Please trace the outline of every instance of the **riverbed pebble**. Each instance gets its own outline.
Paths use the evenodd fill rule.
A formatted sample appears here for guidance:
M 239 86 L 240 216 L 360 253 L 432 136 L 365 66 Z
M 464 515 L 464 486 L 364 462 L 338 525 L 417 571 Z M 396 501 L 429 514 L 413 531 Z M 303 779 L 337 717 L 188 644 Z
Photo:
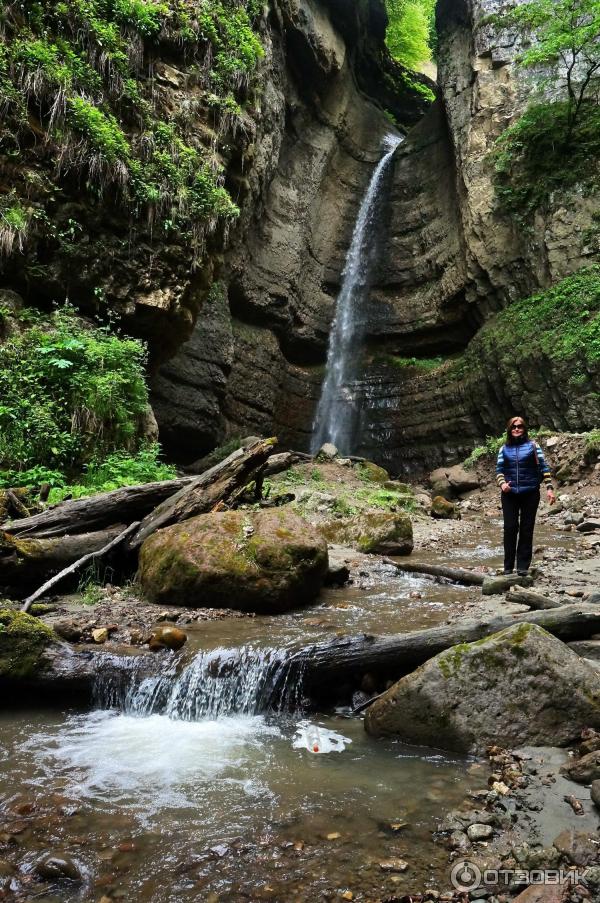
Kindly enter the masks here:
M 48 853 L 40 858 L 34 865 L 34 870 L 39 877 L 48 880 L 60 880 L 81 881 L 82 877 L 79 867 L 73 859 L 68 856 L 61 853 Z
M 400 858 L 389 859 L 380 861 L 379 865 L 382 871 L 391 872 L 405 872 L 408 868 L 408 863 Z
M 493 829 L 490 825 L 478 823 L 469 826 L 467 830 L 467 836 L 472 842 L 476 842 L 486 840 L 493 836 Z

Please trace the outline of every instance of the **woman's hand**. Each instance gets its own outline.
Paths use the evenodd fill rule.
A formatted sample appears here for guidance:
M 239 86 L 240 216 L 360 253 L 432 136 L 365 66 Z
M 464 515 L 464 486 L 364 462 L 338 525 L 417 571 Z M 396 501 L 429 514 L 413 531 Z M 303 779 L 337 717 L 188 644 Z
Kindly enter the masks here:
M 505 481 L 507 482 L 502 483 L 500 487 L 503 493 L 507 493 L 511 491 L 511 482 L 509 481 Z
M 547 496 L 549 504 L 552 505 L 556 502 L 556 497 L 553 490 L 549 487 L 547 490 Z

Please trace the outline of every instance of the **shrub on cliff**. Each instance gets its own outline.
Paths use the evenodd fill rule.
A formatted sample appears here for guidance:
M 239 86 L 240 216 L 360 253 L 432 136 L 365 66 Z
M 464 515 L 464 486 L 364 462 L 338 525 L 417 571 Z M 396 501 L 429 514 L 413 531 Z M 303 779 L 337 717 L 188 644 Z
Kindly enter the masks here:
M 37 481 L 47 478 L 52 483 L 64 482 L 63 471 L 72 474 L 81 472 L 85 465 L 120 449 L 135 453 L 143 440 L 141 426 L 148 410 L 148 394 L 144 374 L 145 349 L 139 341 L 110 334 L 104 329 L 89 325 L 77 318 L 71 308 L 65 307 L 48 316 L 32 310 L 22 311 L 18 327 L 2 345 L 0 368 L 0 480 L 17 485 L 20 471 L 25 476 L 37 467 Z
M 600 6 L 596 0 L 529 0 L 505 12 L 488 17 L 496 26 L 515 28 L 522 33 L 524 50 L 517 59 L 517 64 L 531 70 L 533 87 L 540 93 L 540 102 L 530 105 L 522 117 L 500 136 L 495 153 L 496 187 L 502 206 L 510 212 L 531 213 L 542 204 L 554 189 L 598 180 L 598 159 L 600 155 L 600 111 L 598 91 L 600 87 Z
M 5 4 L 0 32 L 0 99 L 4 124 L 0 129 L 0 150 L 6 160 L 27 157 L 35 134 L 35 164 L 42 159 L 57 170 L 44 184 L 19 181 L 20 197 L 0 215 L 0 253 L 23 247 L 27 225 L 38 234 L 53 239 L 52 214 L 38 199 L 54 180 L 79 178 L 80 186 L 93 196 L 121 204 L 136 219 L 187 235 L 200 250 L 205 233 L 238 215 L 238 209 L 222 183 L 222 166 L 214 145 L 186 131 L 186 110 L 165 110 L 157 107 L 153 70 L 160 46 L 168 59 L 182 57 L 194 72 L 194 103 L 204 107 L 218 134 L 240 116 L 249 81 L 263 50 L 252 23 L 261 8 L 257 0 L 239 4 L 236 0 L 76 0 L 36 0 L 28 4 Z

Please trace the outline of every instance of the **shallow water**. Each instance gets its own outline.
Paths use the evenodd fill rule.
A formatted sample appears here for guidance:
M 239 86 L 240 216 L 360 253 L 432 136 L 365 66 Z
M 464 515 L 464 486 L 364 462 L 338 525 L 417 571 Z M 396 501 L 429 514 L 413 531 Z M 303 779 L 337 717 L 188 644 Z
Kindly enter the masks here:
M 449 889 L 447 852 L 430 841 L 438 816 L 461 803 L 467 793 L 483 787 L 487 773 L 480 764 L 367 736 L 360 719 L 337 715 L 310 717 L 324 731 L 334 731 L 351 741 L 340 751 L 317 755 L 293 745 L 303 714 L 265 714 L 252 704 L 261 687 L 248 671 L 213 691 L 203 686 L 205 671 L 191 668 L 189 680 L 160 696 L 151 680 L 141 690 L 130 671 L 121 677 L 122 692 L 115 695 L 120 709 L 109 708 L 110 693 L 105 694 L 105 708 L 88 713 L 35 711 L 0 715 L 0 886 L 10 881 L 16 900 L 34 899 L 51 903 L 108 898 L 161 903 L 190 900 L 218 903 L 254 900 L 296 901 L 339 900 L 348 889 L 359 903 L 430 886 Z M 191 628 L 187 657 L 203 649 L 209 663 L 211 650 L 224 647 L 285 648 L 346 633 L 390 633 L 443 623 L 457 606 L 480 591 L 400 574 L 393 566 L 380 564 L 351 586 L 326 591 L 318 605 L 274 618 L 262 617 L 202 623 Z M 491 522 L 457 552 L 421 553 L 423 560 L 495 567 L 501 562 L 498 523 Z M 82 885 L 42 882 L 33 874 L 34 863 L 47 851 L 63 851 L 75 861 L 83 877 Z M 570 540 L 542 527 L 535 542 L 566 549 Z M 384 872 L 379 863 L 400 857 L 409 864 L 404 873 Z M 6 879 L 11 863 L 17 870 Z
M 468 789 L 479 789 L 484 779 L 480 767 L 436 752 L 368 738 L 360 720 L 336 716 L 316 719 L 322 730 L 335 730 L 350 740 L 343 751 L 320 756 L 292 746 L 298 719 L 242 716 L 197 722 L 177 721 L 162 715 L 138 717 L 109 710 L 89 713 L 36 713 L 1 719 L 3 745 L 0 793 L 5 800 L 3 817 L 25 803 L 33 805 L 26 830 L 18 836 L 27 851 L 20 864 L 25 876 L 38 856 L 47 849 L 67 851 L 87 876 L 84 898 L 126 888 L 127 899 L 161 901 L 207 899 L 213 891 L 219 900 L 234 900 L 244 889 L 252 891 L 252 899 L 316 899 L 317 890 L 351 889 L 359 901 L 396 884 L 380 870 L 379 862 L 392 857 L 406 858 L 410 867 L 400 881 L 408 888 L 435 882 L 445 887 L 445 853 L 429 844 L 439 810 L 460 803 Z M 77 900 L 79 891 L 65 886 L 54 891 L 58 900 Z

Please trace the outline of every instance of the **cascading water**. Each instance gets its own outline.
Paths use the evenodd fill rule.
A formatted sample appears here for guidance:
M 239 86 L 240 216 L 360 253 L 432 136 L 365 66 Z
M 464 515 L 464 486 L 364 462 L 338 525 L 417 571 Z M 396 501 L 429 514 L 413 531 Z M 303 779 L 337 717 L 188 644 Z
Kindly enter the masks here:
M 384 139 L 383 146 L 385 153 L 375 169 L 360 208 L 344 268 L 342 285 L 337 299 L 334 324 L 330 334 L 325 377 L 313 426 L 311 450 L 315 454 L 324 442 L 332 442 L 343 455 L 352 453 L 360 416 L 357 393 L 355 387 L 357 355 L 366 331 L 365 306 L 368 297 L 373 269 L 377 254 L 377 224 L 381 210 L 384 191 L 394 152 L 403 139 L 399 136 L 389 135 Z
M 175 720 L 195 721 L 216 719 L 236 715 L 254 715 L 270 710 L 279 711 L 292 708 L 299 700 L 300 680 L 289 681 L 291 656 L 286 650 L 277 648 L 256 649 L 247 645 L 233 649 L 218 648 L 209 652 L 199 652 L 189 664 L 179 671 L 177 659 L 167 668 L 156 674 L 147 674 L 145 662 L 132 658 L 121 659 L 111 662 L 109 658 L 98 674 L 96 686 L 96 701 L 103 708 L 117 708 L 126 713 L 141 716 L 161 714 Z

